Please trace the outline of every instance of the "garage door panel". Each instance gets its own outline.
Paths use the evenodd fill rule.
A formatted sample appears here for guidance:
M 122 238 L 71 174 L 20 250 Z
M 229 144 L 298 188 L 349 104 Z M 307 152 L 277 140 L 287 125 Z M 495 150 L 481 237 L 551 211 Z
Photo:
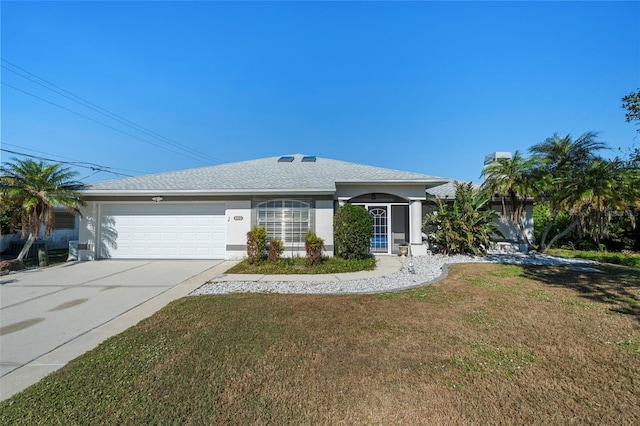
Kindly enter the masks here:
M 212 259 L 225 257 L 226 232 L 225 208 L 224 204 L 142 204 L 101 204 L 101 220 L 104 233 L 115 235 L 115 245 L 108 247 L 108 257 L 117 258 L 155 258 Z

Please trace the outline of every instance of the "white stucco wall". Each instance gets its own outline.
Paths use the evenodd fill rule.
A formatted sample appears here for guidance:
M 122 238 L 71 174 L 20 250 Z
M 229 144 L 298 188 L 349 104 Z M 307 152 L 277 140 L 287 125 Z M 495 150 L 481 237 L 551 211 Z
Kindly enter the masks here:
M 239 200 L 237 201 L 230 201 L 226 202 L 227 234 L 227 242 L 226 259 L 240 259 L 246 256 L 246 249 L 247 233 L 251 228 L 252 213 L 250 200 Z
M 83 217 L 80 221 L 79 225 L 78 240 L 79 247 L 87 247 L 78 250 L 78 260 L 94 260 L 96 257 L 94 248 L 97 243 L 96 235 L 98 216 L 97 202 L 89 201 L 85 206 L 80 209 Z
M 346 197 L 351 198 L 370 193 L 383 193 L 390 194 L 409 199 L 417 199 L 424 200 L 426 197 L 425 188 L 425 184 L 407 185 L 383 184 L 370 185 L 362 184 L 337 184 L 336 198 L 341 199 Z
M 513 224 L 506 218 L 501 215 L 502 211 L 501 206 L 497 205 L 491 206 L 501 217 L 497 221 L 499 230 L 503 233 L 505 241 L 513 243 L 519 243 L 520 232 L 517 226 Z M 530 242 L 534 243 L 533 205 L 528 205 L 525 210 L 526 214 L 525 227 L 525 232 Z M 521 249 L 517 244 L 513 247 L 516 248 Z
M 316 208 L 315 213 L 315 231 L 318 236 L 324 240 L 324 244 L 325 250 L 324 254 L 328 256 L 333 256 L 334 251 L 333 250 L 334 241 L 333 236 L 333 226 L 334 204 L 333 200 L 317 200 L 315 204 Z

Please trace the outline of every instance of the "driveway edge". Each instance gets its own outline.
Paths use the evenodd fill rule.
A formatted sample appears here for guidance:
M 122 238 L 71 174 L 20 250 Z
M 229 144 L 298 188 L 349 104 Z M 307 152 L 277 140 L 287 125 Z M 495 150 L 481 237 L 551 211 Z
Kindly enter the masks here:
M 187 295 L 214 277 L 220 275 L 237 262 L 231 261 L 223 261 L 217 265 L 190 278 L 168 289 L 162 293 L 138 305 L 105 323 L 98 326 L 43 355 L 27 364 L 5 375 L 0 378 L 0 401 L 5 400 L 39 381 L 62 367 L 75 358 L 95 348 L 105 340 L 122 332 L 157 312 L 169 303 Z

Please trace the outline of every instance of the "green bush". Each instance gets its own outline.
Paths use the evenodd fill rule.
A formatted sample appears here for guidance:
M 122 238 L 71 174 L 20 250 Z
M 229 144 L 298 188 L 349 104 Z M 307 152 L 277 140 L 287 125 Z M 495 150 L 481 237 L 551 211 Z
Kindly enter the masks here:
M 435 250 L 446 255 L 451 254 L 464 254 L 485 255 L 490 245 L 493 236 L 501 234 L 494 220 L 499 215 L 488 207 L 489 198 L 473 188 L 471 183 L 466 184 L 456 182 L 456 192 L 454 202 L 450 204 L 437 198 L 438 211 L 426 216 L 423 223 L 423 228 L 429 235 L 429 240 L 434 246 Z
M 374 270 L 376 266 L 376 257 L 370 256 L 361 260 L 347 260 L 336 256 L 330 257 L 324 257 L 320 263 L 308 266 L 306 257 L 295 256 L 297 257 L 287 257 L 278 259 L 275 263 L 265 262 L 250 264 L 245 259 L 225 272 L 229 274 L 259 274 L 263 275 L 268 274 L 329 274 L 353 272 L 368 270 Z
M 316 235 L 312 230 L 308 230 L 305 236 L 306 263 L 307 266 L 316 265 L 322 262 L 322 255 L 324 240 Z
M 335 254 L 345 259 L 364 259 L 368 256 L 370 241 L 373 235 L 373 218 L 364 207 L 351 204 L 345 204 L 339 208 L 334 217 L 334 232 Z
M 281 240 L 275 239 L 271 239 L 269 243 L 268 250 L 268 261 L 271 263 L 276 263 L 280 257 L 284 250 L 284 244 Z
M 249 264 L 252 264 L 261 261 L 266 250 L 267 246 L 267 233 L 265 228 L 256 226 L 253 226 L 251 230 L 247 234 L 247 260 Z

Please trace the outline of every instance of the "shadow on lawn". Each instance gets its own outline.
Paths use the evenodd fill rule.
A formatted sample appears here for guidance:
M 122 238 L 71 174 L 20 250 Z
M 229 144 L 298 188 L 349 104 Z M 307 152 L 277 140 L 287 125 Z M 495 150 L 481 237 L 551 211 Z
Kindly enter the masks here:
M 551 266 L 547 267 L 533 266 L 524 266 L 524 276 L 544 283 L 552 287 L 572 289 L 579 292 L 581 296 L 589 300 L 609 305 L 611 311 L 633 316 L 640 323 L 640 269 L 620 266 L 604 265 L 597 265 L 596 267 L 600 272 L 573 271 L 570 266 Z

